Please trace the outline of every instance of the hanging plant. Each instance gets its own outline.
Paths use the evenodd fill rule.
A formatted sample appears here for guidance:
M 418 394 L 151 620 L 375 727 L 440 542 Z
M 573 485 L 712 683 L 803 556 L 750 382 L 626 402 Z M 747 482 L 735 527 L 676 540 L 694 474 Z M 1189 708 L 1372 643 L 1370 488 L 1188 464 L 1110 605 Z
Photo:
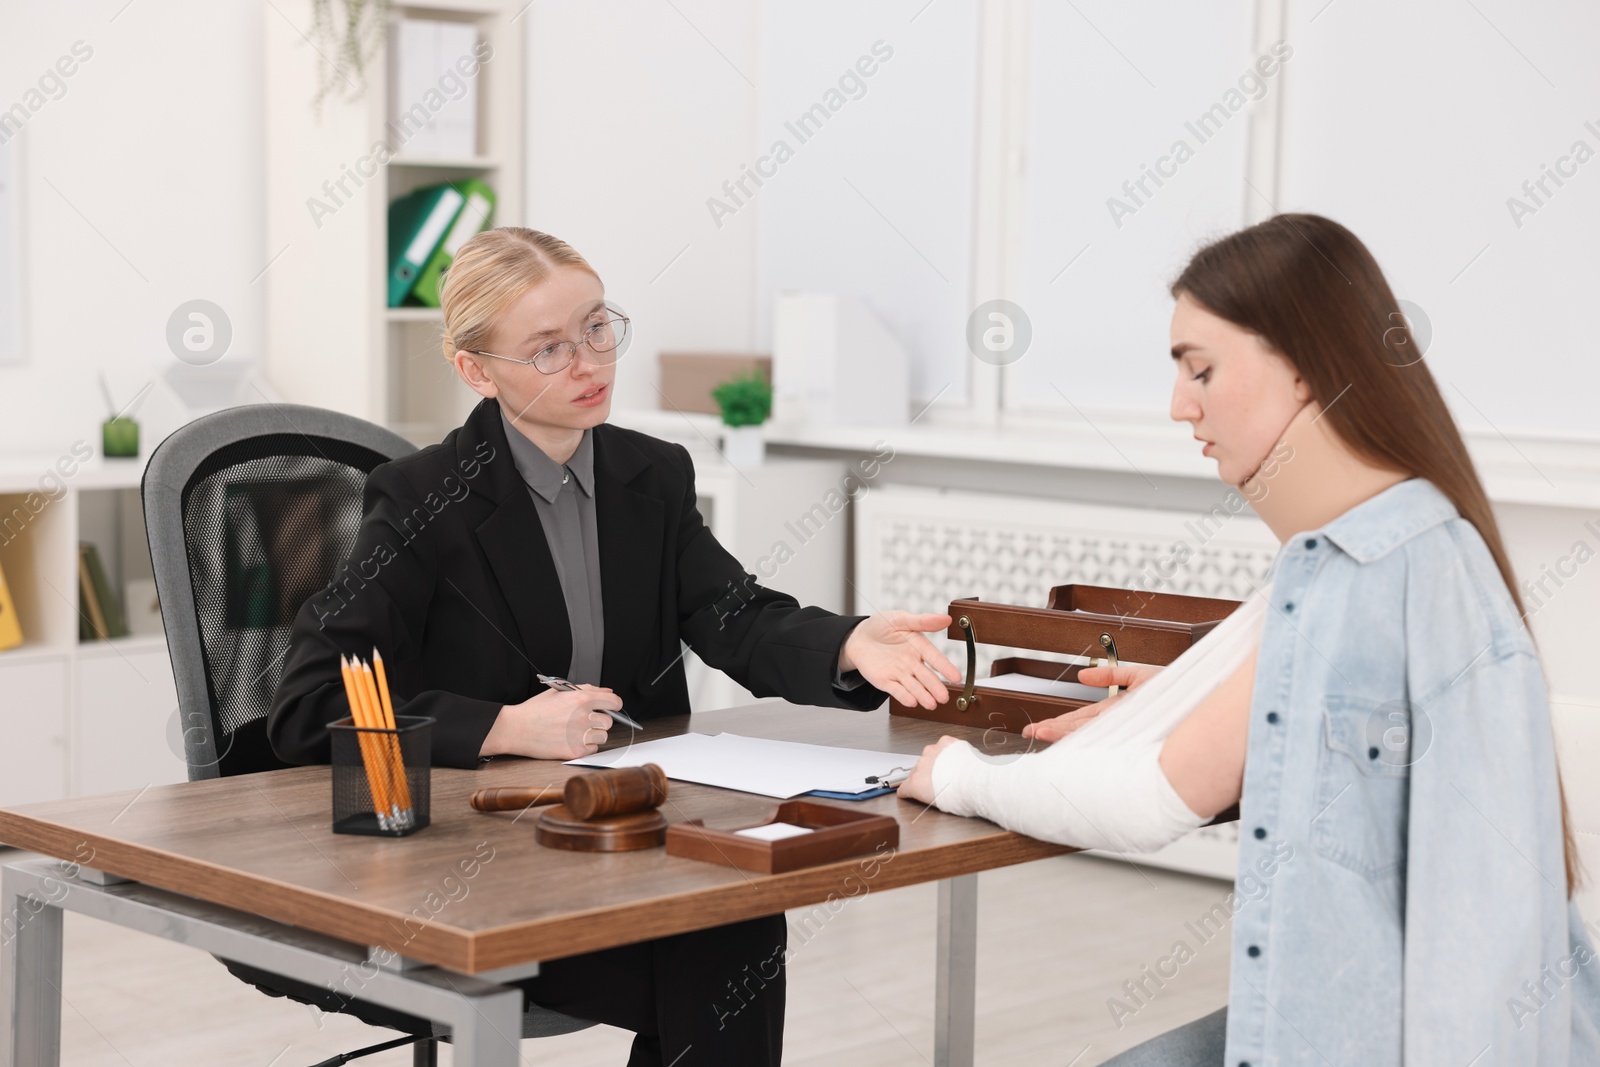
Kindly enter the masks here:
M 320 118 L 323 100 L 343 86 L 347 100 L 357 100 L 366 89 L 366 68 L 383 46 L 386 33 L 389 0 L 312 0 L 313 21 L 307 40 L 318 53 L 318 83 L 313 105 Z

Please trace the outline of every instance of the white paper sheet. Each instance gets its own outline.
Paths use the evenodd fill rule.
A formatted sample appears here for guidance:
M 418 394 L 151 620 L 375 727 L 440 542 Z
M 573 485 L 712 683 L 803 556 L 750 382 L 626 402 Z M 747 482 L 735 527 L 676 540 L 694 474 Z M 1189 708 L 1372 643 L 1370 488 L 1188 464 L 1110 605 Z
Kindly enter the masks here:
M 1093 701 L 1108 699 L 1108 688 L 1103 686 L 1090 686 L 1075 682 L 1038 677 L 1017 673 L 1010 673 L 978 680 L 978 687 Z
M 656 763 L 669 778 L 785 799 L 818 789 L 855 794 L 878 788 L 865 779 L 915 765 L 917 756 L 913 755 L 762 739 L 728 733 L 708 734 L 691 733 L 637 744 L 568 761 L 569 766 L 622 767 Z

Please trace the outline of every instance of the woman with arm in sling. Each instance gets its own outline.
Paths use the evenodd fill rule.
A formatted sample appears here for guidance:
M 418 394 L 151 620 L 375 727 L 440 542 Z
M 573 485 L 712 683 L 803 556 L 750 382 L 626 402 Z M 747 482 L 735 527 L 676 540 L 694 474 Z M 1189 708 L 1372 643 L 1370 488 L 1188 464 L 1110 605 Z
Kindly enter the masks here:
M 901 794 L 1068 845 L 1142 851 L 1163 846 L 1237 802 L 1240 807 L 1239 884 L 1266 884 L 1264 896 L 1241 902 L 1232 919 L 1232 968 L 1228 1007 L 1114 1059 L 1120 1067 L 1187 1064 L 1574 1065 L 1600 1062 L 1600 968 L 1570 895 L 1578 873 L 1557 768 L 1545 680 L 1493 513 L 1461 437 L 1382 272 L 1364 245 L 1343 226 L 1315 215 L 1280 215 L 1202 248 L 1172 286 L 1173 419 L 1189 423 L 1224 481 L 1238 488 L 1283 544 L 1265 586 L 1167 668 L 1084 671 L 1083 682 L 1138 681 L 1128 695 L 1029 728 L 1051 748 L 997 765 L 948 737 L 927 749 Z

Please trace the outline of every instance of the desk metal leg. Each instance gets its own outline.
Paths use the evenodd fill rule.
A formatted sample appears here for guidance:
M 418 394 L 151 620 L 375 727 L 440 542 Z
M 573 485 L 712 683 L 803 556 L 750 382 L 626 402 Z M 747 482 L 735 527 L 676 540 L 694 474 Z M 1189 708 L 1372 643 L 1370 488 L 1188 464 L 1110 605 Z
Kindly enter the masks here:
M 515 1067 L 520 1057 L 520 1044 L 522 1029 L 523 997 L 521 989 L 509 988 L 497 993 L 473 997 L 471 1001 L 464 1001 L 451 1020 L 454 1064 L 477 1067 Z
M 972 1067 L 974 1062 L 978 875 L 970 874 L 938 882 L 935 1029 L 935 1067 Z
M 0 1067 L 60 1067 L 62 912 L 69 910 L 285 976 L 356 993 L 364 999 L 449 1025 L 457 1067 L 517 1067 L 522 1028 L 521 989 L 428 966 L 398 973 L 373 965 L 366 948 L 136 883 L 105 885 L 63 873 L 58 864 L 32 859 L 0 867 L 0 948 Z
M 7 869 L 0 874 L 0 964 L 0 1062 L 8 1067 L 58 1067 L 60 1058 L 63 915 L 59 908 L 31 882 L 24 881 Z M 56 883 L 64 894 L 66 886 Z

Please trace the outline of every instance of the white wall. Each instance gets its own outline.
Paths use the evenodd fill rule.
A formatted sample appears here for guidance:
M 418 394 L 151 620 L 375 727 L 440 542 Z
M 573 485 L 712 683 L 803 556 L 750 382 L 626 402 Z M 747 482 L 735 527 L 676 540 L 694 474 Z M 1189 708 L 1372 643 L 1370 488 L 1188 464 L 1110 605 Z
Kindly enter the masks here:
M 231 319 L 234 337 L 228 359 L 258 356 L 262 327 L 262 287 L 254 281 L 268 261 L 263 244 L 261 4 L 173 0 L 46 4 L 6 0 L 0 4 L 0 108 L 17 103 L 80 41 L 93 53 L 27 120 L 20 135 L 23 226 L 24 365 L 0 367 L 0 454 L 53 455 L 80 437 L 98 445 L 103 408 L 96 374 L 106 370 L 120 403 L 177 361 L 166 346 L 166 319 L 184 301 L 203 297 L 220 305 Z M 147 447 L 178 419 L 176 399 L 161 386 L 138 411 Z
M 911 415 L 936 397 L 949 404 L 968 401 L 970 363 L 964 332 L 972 301 L 980 5 L 973 0 L 864 4 L 850 0 L 813 0 L 804 4 L 768 0 L 762 6 L 760 149 L 773 176 L 738 211 L 760 211 L 758 321 L 760 344 L 771 347 L 773 300 L 785 291 L 842 292 L 862 299 L 910 355 Z
M 602 275 L 609 295 L 632 315 L 637 332 L 617 382 L 617 406 L 658 408 L 656 355 L 660 350 L 750 351 L 754 350 L 756 213 L 748 210 L 716 226 L 704 202 L 755 156 L 758 65 L 758 11 L 748 0 L 674 0 L 673 4 L 604 0 L 534 4 L 527 9 L 528 148 L 527 225 L 558 235 L 576 247 Z
M 1297 51 L 1288 71 L 1280 205 L 1284 211 L 1314 210 L 1345 223 L 1370 245 L 1399 297 L 1422 306 L 1434 331 L 1428 362 L 1463 429 L 1510 435 L 1565 433 L 1599 439 L 1600 350 L 1591 321 L 1600 274 L 1592 240 L 1600 228 L 1600 70 L 1591 47 L 1600 36 L 1600 10 L 1590 4 L 1457 3 L 1452 0 L 1420 0 L 1409 4 L 1339 3 L 1318 14 L 1321 3 L 1293 3 L 1289 33 Z M 1570 153 L 1578 140 L 1587 143 L 1588 162 L 1568 161 L 1562 187 L 1547 181 L 1537 213 L 1514 220 L 1507 199 L 1527 197 L 1521 186 Z
M 1071 6 L 1037 2 L 1031 7 L 1026 194 L 1019 303 L 1032 321 L 1032 345 L 1005 373 L 1006 409 L 1069 412 L 1070 406 L 1166 413 L 1171 390 L 1168 286 L 1198 245 L 1242 226 L 1250 115 L 1282 87 L 1282 77 L 1255 78 L 1260 101 L 1239 90 L 1239 79 L 1255 68 L 1253 2 L 1238 0 L 1216 5 L 1183 5 L 1164 12 L 1158 33 L 1146 8 L 1107 1 Z M 1211 127 L 1196 127 L 1201 116 L 1220 103 Z M 1267 70 L 1280 67 L 1270 54 Z

